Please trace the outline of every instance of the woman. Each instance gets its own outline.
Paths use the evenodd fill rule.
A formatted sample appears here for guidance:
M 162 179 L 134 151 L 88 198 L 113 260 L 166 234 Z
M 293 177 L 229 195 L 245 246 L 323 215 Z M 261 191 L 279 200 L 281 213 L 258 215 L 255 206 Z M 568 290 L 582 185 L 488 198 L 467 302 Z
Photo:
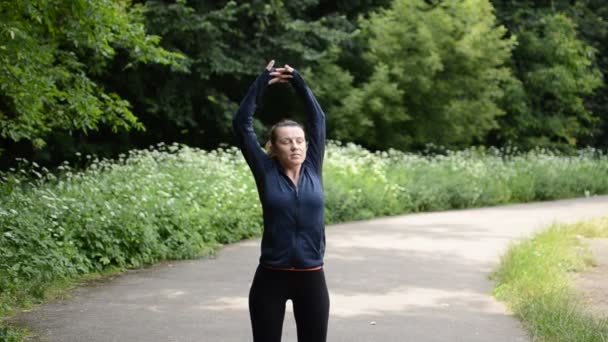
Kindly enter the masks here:
M 325 249 L 324 196 L 322 181 L 322 168 L 325 144 L 325 115 L 316 99 L 298 72 L 289 66 L 274 69 L 273 59 L 250 88 L 233 119 L 233 128 L 240 148 L 254 176 L 263 210 L 264 228 L 261 245 L 261 254 L 249 294 L 249 308 L 254 342 L 280 342 L 286 302 L 291 298 L 297 328 L 298 342 L 325 342 L 326 338 L 330 303 L 323 268 L 323 258 Z M 302 125 L 290 120 L 283 120 L 273 126 L 266 146 L 268 154 L 264 153 L 257 141 L 252 124 L 256 106 L 268 86 L 277 83 L 290 83 L 306 104 L 308 141 Z

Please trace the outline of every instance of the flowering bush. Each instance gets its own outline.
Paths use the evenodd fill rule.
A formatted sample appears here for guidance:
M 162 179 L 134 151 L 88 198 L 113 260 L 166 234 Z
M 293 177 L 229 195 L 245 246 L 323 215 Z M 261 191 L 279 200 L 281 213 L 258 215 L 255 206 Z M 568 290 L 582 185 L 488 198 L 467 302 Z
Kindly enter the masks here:
M 326 193 L 326 215 L 329 223 L 413 212 L 475 207 L 511 203 L 594 195 L 608 193 L 608 156 L 599 150 L 589 149 L 579 151 L 577 155 L 569 156 L 558 155 L 546 149 L 539 149 L 524 153 L 519 152 L 515 149 L 473 148 L 462 151 L 443 150 L 439 153 L 411 154 L 393 150 L 372 153 L 352 144 L 344 146 L 329 143 L 324 170 Z

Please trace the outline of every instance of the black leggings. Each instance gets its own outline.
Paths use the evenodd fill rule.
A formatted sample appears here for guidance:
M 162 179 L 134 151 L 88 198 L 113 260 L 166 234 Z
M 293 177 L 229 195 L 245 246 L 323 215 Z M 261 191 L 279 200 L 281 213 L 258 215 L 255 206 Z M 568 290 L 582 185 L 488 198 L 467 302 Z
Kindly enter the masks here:
M 249 295 L 249 308 L 254 342 L 280 342 L 285 311 L 286 300 L 291 299 L 297 328 L 298 342 L 326 342 L 330 302 L 323 269 L 315 271 L 287 271 L 267 269 L 260 265 L 257 269 L 252 283 Z

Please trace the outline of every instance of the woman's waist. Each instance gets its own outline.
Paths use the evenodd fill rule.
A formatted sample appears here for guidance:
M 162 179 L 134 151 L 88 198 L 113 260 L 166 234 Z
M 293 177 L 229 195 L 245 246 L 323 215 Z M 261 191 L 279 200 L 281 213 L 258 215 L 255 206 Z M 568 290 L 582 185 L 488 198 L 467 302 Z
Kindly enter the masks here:
M 305 268 L 285 267 L 277 267 L 260 264 L 263 267 L 267 269 L 273 270 L 284 271 L 305 272 L 310 271 L 316 271 L 320 270 L 324 267 L 323 266 L 319 266 L 310 268 Z

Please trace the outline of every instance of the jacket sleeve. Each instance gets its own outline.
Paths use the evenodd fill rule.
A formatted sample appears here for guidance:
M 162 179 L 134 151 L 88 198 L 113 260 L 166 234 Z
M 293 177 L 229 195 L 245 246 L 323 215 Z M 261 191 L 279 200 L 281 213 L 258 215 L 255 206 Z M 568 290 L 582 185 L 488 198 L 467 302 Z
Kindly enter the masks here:
M 250 87 L 234 116 L 232 121 L 234 134 L 235 134 L 237 145 L 240 149 L 256 180 L 258 183 L 262 178 L 268 165 L 271 164 L 271 160 L 262 149 L 258 142 L 253 126 L 253 116 L 258 103 L 267 87 L 269 78 L 269 71 L 265 70 L 255 81 Z
M 305 104 L 307 120 L 306 124 L 309 136 L 309 141 L 307 155 L 307 159 L 310 159 L 314 166 L 321 175 L 322 171 L 322 167 L 325 151 L 326 129 L 325 114 L 310 88 L 305 83 L 301 75 L 295 69 L 291 81 L 292 85 L 298 94 L 303 100 Z

